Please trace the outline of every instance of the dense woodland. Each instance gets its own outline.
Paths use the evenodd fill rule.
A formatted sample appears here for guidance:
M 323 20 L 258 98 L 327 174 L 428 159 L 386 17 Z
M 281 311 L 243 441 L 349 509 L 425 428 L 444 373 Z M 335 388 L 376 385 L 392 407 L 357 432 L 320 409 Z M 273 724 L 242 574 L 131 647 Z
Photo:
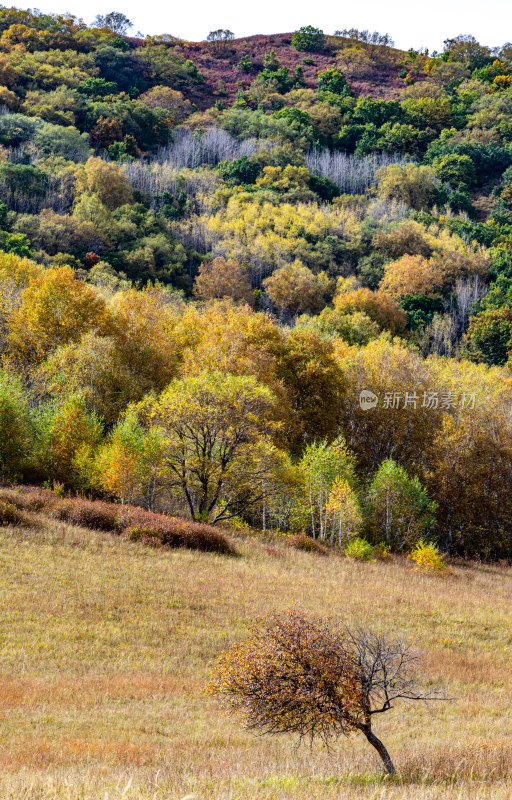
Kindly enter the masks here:
M 512 559 L 512 44 L 494 51 L 467 35 L 448 40 L 442 53 L 395 50 L 389 36 L 348 29 L 329 36 L 310 26 L 293 34 L 237 40 L 229 30 L 213 31 L 203 43 L 186 43 L 170 35 L 131 39 L 124 15 L 112 13 L 88 26 L 76 18 L 3 8 L 0 17 L 0 475 L 5 482 L 45 483 L 59 491 L 128 502 L 189 515 L 193 520 L 305 533 L 342 546 L 356 535 L 399 552 L 429 539 L 454 555 Z M 378 396 L 375 408 L 360 407 L 361 390 Z

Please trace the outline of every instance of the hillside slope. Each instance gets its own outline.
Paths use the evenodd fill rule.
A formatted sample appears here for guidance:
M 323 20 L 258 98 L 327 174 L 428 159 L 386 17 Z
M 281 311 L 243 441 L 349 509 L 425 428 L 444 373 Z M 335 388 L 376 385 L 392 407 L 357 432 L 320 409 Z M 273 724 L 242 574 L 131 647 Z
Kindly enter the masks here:
M 292 46 L 292 32 L 270 35 L 255 35 L 229 41 L 221 52 L 216 54 L 209 42 L 185 42 L 174 49 L 186 59 L 191 59 L 197 66 L 205 79 L 205 86 L 194 89 L 194 98 L 200 108 L 204 108 L 212 104 L 212 98 L 223 99 L 229 106 L 237 94 L 239 86 L 245 90 L 249 87 L 263 66 L 264 56 L 274 50 L 281 66 L 287 67 L 292 75 L 298 65 L 303 69 L 305 87 L 316 90 L 318 71 L 336 64 L 336 52 L 332 47 L 314 53 L 300 52 Z M 405 51 L 389 50 L 388 64 L 380 59 L 373 64 L 366 75 L 350 78 L 350 86 L 356 96 L 363 95 L 388 99 L 397 95 L 399 89 L 404 88 L 404 82 L 398 76 L 397 60 L 406 56 Z M 235 69 L 243 56 L 248 56 L 254 67 L 249 74 Z M 350 44 L 348 40 L 338 37 L 329 37 L 341 48 Z M 219 79 L 225 83 L 225 94 L 219 95 L 218 86 Z M 375 46 L 376 54 L 382 53 L 383 47 Z M 136 45 L 138 40 L 130 40 Z
M 2 798 L 96 800 L 107 797 L 140 798 L 295 798 L 373 798 L 471 798 L 505 800 L 512 790 L 510 701 L 512 569 L 500 567 L 457 567 L 445 578 L 420 575 L 402 558 L 362 565 L 334 555 L 324 558 L 258 539 L 238 537 L 239 559 L 182 550 L 153 549 L 110 535 L 47 521 L 32 529 L 2 528 L 0 540 L 1 665 L 0 672 L 0 715 L 2 727 L 0 782 Z M 394 756 L 402 777 L 397 784 L 381 784 L 378 765 L 364 740 L 341 741 L 330 755 L 319 747 L 294 749 L 289 738 L 259 738 L 222 716 L 217 705 L 200 691 L 218 652 L 246 634 L 248 622 L 258 615 L 293 606 L 330 615 L 351 625 L 363 625 L 405 636 L 423 650 L 426 680 L 443 680 L 453 700 L 431 707 L 397 708 L 381 721 L 378 731 Z

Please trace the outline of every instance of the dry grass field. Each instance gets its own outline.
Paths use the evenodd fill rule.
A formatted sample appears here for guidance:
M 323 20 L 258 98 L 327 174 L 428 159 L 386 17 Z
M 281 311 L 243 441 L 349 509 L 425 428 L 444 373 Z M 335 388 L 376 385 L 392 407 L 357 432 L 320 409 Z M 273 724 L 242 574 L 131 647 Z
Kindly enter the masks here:
M 456 566 L 445 578 L 418 574 L 404 558 L 359 564 L 332 554 L 327 558 L 256 539 L 237 537 L 238 558 L 181 550 L 154 549 L 108 534 L 91 532 L 59 522 L 45 522 L 40 528 L 0 528 L 0 797 L 4 800 L 117 800 L 151 799 L 224 800 L 295 798 L 299 800 L 419 799 L 502 800 L 512 797 L 512 570 L 502 566 Z M 217 653 L 246 632 L 247 622 L 257 615 L 293 606 L 403 636 L 422 649 L 426 680 L 443 681 L 451 702 L 397 708 L 380 720 L 377 731 L 388 747 L 401 774 L 395 782 L 381 778 L 379 763 L 363 737 L 340 741 L 331 753 L 320 747 L 295 747 L 292 739 L 257 737 L 222 715 L 215 701 L 201 691 Z

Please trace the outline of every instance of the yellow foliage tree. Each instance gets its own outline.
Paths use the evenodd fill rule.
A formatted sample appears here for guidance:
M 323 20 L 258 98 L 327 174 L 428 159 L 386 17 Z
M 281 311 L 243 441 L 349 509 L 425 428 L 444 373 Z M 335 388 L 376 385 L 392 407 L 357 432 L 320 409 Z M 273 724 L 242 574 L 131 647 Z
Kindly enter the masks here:
M 22 293 L 21 305 L 10 317 L 8 328 L 7 344 L 10 356 L 20 365 L 38 364 L 53 350 L 72 341 L 77 341 L 88 331 L 106 332 L 108 328 L 108 316 L 104 300 L 95 289 L 78 280 L 70 266 L 57 269 L 51 268 L 44 271 L 34 279 Z
M 114 162 L 107 162 L 100 158 L 91 156 L 77 173 L 75 189 L 76 198 L 80 198 L 84 193 L 95 194 L 108 209 L 112 210 L 131 201 L 132 193 L 130 186 L 125 176 Z
M 331 541 L 336 541 L 339 547 L 344 547 L 352 537 L 357 536 L 361 529 L 362 523 L 362 518 L 358 503 L 354 492 L 347 481 L 342 478 L 338 478 L 332 486 L 326 506 L 326 514 L 330 524 L 331 530 Z
M 174 330 L 180 311 L 169 295 L 162 289 L 149 287 L 143 291 L 133 289 L 115 294 L 109 309 L 112 320 L 112 334 L 115 339 L 121 363 L 128 372 L 139 385 L 139 397 L 152 389 L 161 391 L 177 373 L 179 350 L 174 334 Z

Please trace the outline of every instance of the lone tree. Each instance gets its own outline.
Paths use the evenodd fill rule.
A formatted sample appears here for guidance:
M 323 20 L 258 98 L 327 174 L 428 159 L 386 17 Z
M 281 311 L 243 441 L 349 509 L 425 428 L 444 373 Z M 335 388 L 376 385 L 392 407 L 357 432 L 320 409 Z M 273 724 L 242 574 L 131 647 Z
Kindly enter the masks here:
M 292 37 L 292 44 L 295 49 L 299 51 L 314 52 L 321 50 L 325 47 L 326 40 L 323 31 L 310 25 L 304 26 L 294 33 Z
M 393 775 L 396 771 L 388 751 L 372 730 L 372 718 L 391 709 L 397 699 L 414 700 L 442 699 L 438 690 L 419 691 L 413 670 L 419 659 L 419 653 L 401 641 L 389 641 L 383 636 L 363 629 L 351 630 L 297 611 L 287 611 L 272 616 L 266 621 L 253 624 L 251 637 L 244 643 L 236 645 L 221 655 L 213 678 L 207 688 L 209 692 L 220 696 L 229 711 L 242 713 L 246 726 L 266 734 L 295 733 L 302 739 L 320 737 L 327 745 L 332 738 L 361 731 L 380 756 L 386 772 Z

